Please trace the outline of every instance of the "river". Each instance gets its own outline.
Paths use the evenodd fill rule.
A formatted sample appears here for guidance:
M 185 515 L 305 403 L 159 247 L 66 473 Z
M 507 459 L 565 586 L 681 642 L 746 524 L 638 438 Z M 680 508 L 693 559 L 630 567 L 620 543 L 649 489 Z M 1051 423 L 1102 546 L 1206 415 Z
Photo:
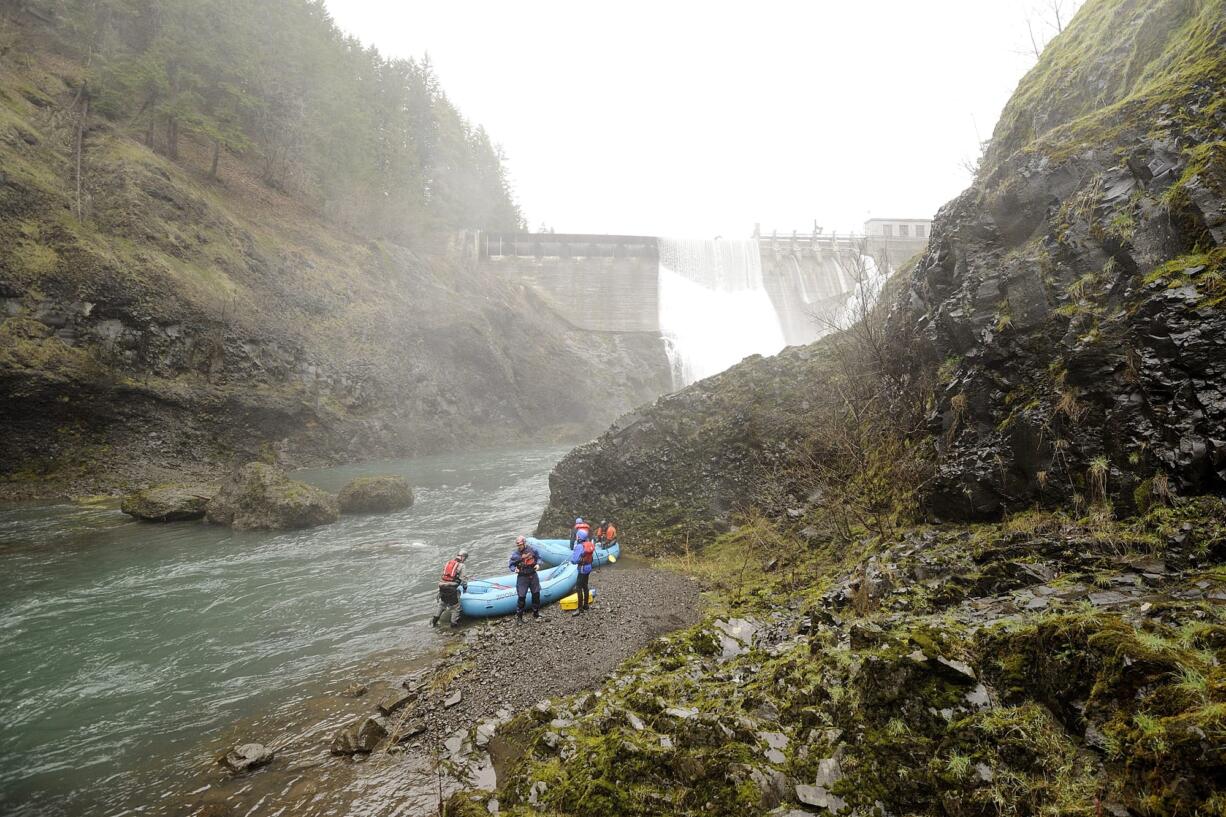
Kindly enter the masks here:
M 307 703 L 369 675 L 377 665 L 402 664 L 445 643 L 448 636 L 428 628 L 441 566 L 459 546 L 471 549 L 471 575 L 502 572 L 515 535 L 531 531 L 548 497 L 547 475 L 564 450 L 552 448 L 486 451 L 296 473 L 296 477 L 334 492 L 355 475 L 399 472 L 415 486 L 416 503 L 399 514 L 345 517 L 338 523 L 302 532 L 240 533 L 199 523 L 146 524 L 133 521 L 114 508 L 66 504 L 10 506 L 0 513 L 0 814 L 23 815 L 160 813 L 199 777 L 239 722 L 297 724 Z

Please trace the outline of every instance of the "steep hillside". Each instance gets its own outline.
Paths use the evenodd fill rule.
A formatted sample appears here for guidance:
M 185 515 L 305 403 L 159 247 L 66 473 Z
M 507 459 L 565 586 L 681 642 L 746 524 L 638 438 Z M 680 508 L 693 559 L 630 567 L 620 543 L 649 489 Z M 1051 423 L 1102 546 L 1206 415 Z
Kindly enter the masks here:
M 851 523 L 871 526 L 895 520 L 911 506 L 940 519 L 992 518 L 1036 504 L 1079 509 L 1108 505 L 1125 514 L 1177 496 L 1226 491 L 1226 319 L 1221 306 L 1226 294 L 1226 8 L 1220 0 L 1102 1 L 1089 3 L 1025 78 L 1004 113 L 974 185 L 938 213 L 926 253 L 863 327 L 773 359 L 753 360 L 624 419 L 597 442 L 576 450 L 554 471 L 552 501 L 541 522 L 541 532 L 557 530 L 577 509 L 624 516 L 651 544 L 679 549 L 684 532 L 699 534 L 729 523 L 736 510 L 785 507 L 799 520 L 813 507 L 851 504 Z
M 0 57 L 0 319 L 0 424 L 0 474 L 10 495 L 76 492 L 213 470 L 237 457 L 274 456 L 291 465 L 413 453 L 528 439 L 576 438 L 670 387 L 667 365 L 658 338 L 574 333 L 555 321 L 524 287 L 477 271 L 456 233 L 416 239 L 411 248 L 384 238 L 362 236 L 323 216 L 311 198 L 267 184 L 257 155 L 227 155 L 217 178 L 211 176 L 212 145 L 186 129 L 178 135 L 178 160 L 148 146 L 122 122 L 95 115 L 85 120 L 78 168 L 75 104 L 86 68 L 56 49 L 39 17 L 7 19 L 9 39 Z M 583 398 L 586 388 L 606 396 L 600 402 Z

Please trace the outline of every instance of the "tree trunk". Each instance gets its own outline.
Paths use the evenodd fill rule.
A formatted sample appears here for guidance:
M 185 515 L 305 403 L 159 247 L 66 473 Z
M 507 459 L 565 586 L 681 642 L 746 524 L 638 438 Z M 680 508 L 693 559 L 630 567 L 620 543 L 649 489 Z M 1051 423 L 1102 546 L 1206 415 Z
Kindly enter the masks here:
M 169 117 L 167 125 L 167 140 L 168 138 L 167 150 L 169 157 L 178 160 L 177 137 L 177 120 L 173 117 Z
M 214 140 L 211 166 L 210 171 L 210 177 L 214 179 L 218 178 L 219 161 L 220 157 L 221 145 L 220 140 Z

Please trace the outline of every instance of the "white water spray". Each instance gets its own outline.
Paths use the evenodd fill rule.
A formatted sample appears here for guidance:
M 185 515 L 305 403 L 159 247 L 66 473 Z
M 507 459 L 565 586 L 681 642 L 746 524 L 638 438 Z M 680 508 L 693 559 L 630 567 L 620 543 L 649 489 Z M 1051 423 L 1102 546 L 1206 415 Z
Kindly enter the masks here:
M 757 240 L 697 240 L 660 238 L 659 243 L 658 296 L 659 322 L 673 372 L 674 386 L 679 387 L 721 372 L 752 354 L 773 355 L 786 345 L 780 319 L 763 284 L 759 246 Z

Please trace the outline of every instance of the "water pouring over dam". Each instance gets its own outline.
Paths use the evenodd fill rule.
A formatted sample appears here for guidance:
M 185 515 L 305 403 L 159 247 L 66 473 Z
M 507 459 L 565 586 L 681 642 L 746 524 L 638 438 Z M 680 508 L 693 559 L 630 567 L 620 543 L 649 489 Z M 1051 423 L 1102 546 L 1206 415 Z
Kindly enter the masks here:
M 879 292 L 885 276 L 926 246 L 928 222 L 920 220 L 877 220 L 866 222 L 864 235 L 820 234 L 705 240 L 623 235 L 530 233 L 467 233 L 459 236 L 454 250 L 471 263 L 486 265 L 521 283 L 541 304 L 541 321 L 559 321 L 579 332 L 598 332 L 616 336 L 618 344 L 636 344 L 659 360 L 658 369 L 632 375 L 654 378 L 675 389 L 720 372 L 752 354 L 772 355 L 788 345 L 807 345 L 854 316 L 866 293 Z
M 786 343 L 779 316 L 764 283 L 758 242 L 752 239 L 738 240 L 719 239 L 711 240 L 661 238 L 658 242 L 659 249 L 657 290 L 659 325 L 673 373 L 674 385 L 681 386 L 718 373 L 753 354 L 772 355 L 783 349 Z

